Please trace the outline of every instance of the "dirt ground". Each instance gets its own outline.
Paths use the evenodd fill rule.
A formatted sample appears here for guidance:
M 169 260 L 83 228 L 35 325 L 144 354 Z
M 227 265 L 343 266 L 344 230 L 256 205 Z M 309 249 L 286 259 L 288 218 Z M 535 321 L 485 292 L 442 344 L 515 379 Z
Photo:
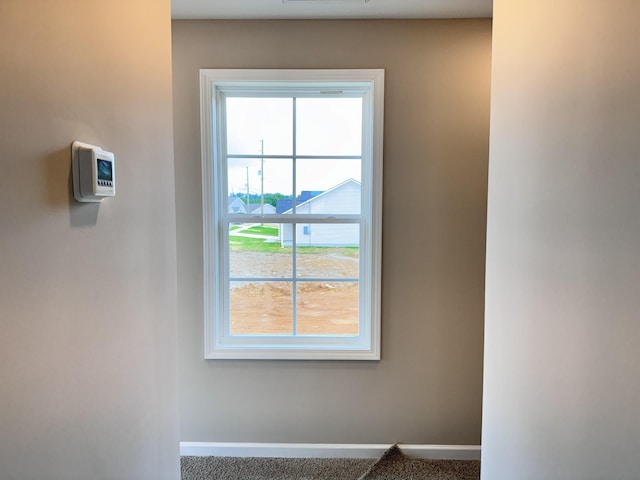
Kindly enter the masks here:
M 296 334 L 358 334 L 358 284 L 354 282 L 332 282 L 328 280 L 320 282 L 298 282 L 296 295 L 297 309 Z M 260 282 L 256 281 L 239 284 L 231 289 L 231 334 L 293 334 L 293 297 L 292 287 L 289 282 Z M 231 261 L 232 276 L 240 277 L 275 277 L 291 275 L 290 255 L 253 252 L 243 252 L 242 255 L 232 256 Z M 358 277 L 358 259 L 334 254 L 324 255 L 298 255 L 298 275 L 320 277 Z

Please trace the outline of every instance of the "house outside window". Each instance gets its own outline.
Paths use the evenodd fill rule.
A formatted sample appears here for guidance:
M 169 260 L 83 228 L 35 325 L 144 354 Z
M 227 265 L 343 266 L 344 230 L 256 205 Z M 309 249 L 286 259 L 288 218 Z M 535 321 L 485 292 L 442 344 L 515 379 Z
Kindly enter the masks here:
M 203 195 L 205 330 L 205 358 L 375 360 L 380 359 L 380 301 L 383 96 L 384 71 L 380 70 L 205 70 L 201 70 L 201 104 Z

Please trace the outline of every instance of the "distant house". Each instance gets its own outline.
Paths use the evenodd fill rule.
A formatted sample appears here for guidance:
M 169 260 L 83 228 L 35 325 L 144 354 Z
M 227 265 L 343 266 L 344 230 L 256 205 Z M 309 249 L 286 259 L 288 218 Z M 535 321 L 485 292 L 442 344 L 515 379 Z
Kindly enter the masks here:
M 361 183 L 353 179 L 350 179 L 325 191 L 317 193 L 306 200 L 296 204 L 296 213 L 313 214 L 355 214 L 360 213 L 361 190 Z M 359 226 L 352 224 L 308 224 L 298 223 L 296 227 L 296 240 L 298 246 L 359 246 Z M 292 246 L 293 238 L 293 229 L 291 224 L 280 224 L 280 241 L 282 246 Z M 292 205 L 288 210 L 282 211 L 283 214 L 292 213 Z
M 266 203 L 262 207 L 262 204 L 257 204 L 251 203 L 248 208 L 250 214 L 258 215 L 265 214 L 272 214 L 276 213 L 276 209 L 273 205 Z
M 251 214 L 258 215 L 262 214 L 262 205 L 259 203 L 251 203 L 248 205 L 239 197 L 233 196 L 229 196 L 228 201 L 228 213 L 235 214 Z M 272 214 L 276 213 L 276 208 L 269 204 L 265 203 L 263 212 L 266 214 Z
M 230 196 L 228 199 L 228 213 L 235 214 L 247 214 L 246 204 L 242 199 L 238 197 Z

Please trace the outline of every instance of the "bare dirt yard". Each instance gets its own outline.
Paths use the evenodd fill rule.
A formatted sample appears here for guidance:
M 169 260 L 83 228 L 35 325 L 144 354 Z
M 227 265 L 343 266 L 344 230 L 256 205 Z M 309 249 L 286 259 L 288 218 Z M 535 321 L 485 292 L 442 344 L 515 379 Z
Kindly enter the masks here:
M 327 281 L 298 282 L 295 298 L 297 306 L 296 334 L 312 334 L 353 335 L 358 333 L 358 282 L 335 282 Z M 293 334 L 293 304 L 294 298 L 291 282 L 281 282 L 247 281 L 232 285 L 231 294 L 231 334 Z M 232 255 L 231 262 L 232 277 L 278 277 L 291 276 L 291 255 L 245 251 L 238 255 Z M 349 277 L 358 278 L 358 258 L 336 254 L 309 254 L 298 256 L 298 276 L 340 278 Z

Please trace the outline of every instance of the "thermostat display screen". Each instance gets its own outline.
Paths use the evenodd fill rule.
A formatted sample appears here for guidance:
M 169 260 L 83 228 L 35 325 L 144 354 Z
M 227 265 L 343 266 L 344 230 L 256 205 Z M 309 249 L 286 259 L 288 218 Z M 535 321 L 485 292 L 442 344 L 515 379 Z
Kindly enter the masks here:
M 97 176 L 99 180 L 104 180 L 111 181 L 113 180 L 112 163 L 111 161 L 101 159 L 97 159 Z

